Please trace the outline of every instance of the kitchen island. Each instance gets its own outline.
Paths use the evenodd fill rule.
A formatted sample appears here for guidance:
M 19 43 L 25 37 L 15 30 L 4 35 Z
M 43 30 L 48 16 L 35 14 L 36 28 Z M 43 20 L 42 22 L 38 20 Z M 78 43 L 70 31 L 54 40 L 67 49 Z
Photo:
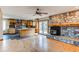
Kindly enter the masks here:
M 28 35 L 29 29 L 27 28 L 21 28 L 23 29 L 18 29 L 18 30 L 20 37 L 25 37 L 26 35 L 27 33 Z

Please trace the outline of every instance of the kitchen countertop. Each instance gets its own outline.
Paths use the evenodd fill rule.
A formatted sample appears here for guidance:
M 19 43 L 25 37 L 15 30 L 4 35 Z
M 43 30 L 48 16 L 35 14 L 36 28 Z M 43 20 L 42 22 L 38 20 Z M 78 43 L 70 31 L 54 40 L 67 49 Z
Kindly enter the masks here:
M 27 30 L 29 28 L 22 28 L 20 29 L 16 29 L 19 30 Z

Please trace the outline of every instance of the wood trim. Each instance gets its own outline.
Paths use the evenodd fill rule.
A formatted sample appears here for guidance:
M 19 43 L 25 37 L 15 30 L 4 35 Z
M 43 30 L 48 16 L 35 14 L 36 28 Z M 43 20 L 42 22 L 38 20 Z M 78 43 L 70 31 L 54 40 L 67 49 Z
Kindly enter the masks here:
M 50 33 L 49 28 L 50 28 L 49 23 L 49 19 L 48 22 L 48 33 Z
M 35 25 L 35 33 L 39 33 L 39 19 L 38 19 L 34 22 L 36 22 Z
M 74 23 L 76 22 L 72 23 L 68 23 L 56 24 L 50 24 L 47 26 L 79 26 L 79 23 Z
M 3 39 L 0 39 L 0 41 L 3 41 Z

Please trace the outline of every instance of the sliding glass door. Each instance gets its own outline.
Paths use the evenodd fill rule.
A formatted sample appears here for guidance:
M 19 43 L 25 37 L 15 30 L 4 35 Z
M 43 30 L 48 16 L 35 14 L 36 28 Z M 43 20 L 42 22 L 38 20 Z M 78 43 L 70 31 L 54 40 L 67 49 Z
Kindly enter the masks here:
M 45 21 L 43 23 L 43 28 L 44 34 L 47 34 L 48 32 L 48 23 L 49 22 Z
M 47 34 L 48 32 L 48 21 L 40 21 L 39 24 L 39 31 L 40 29 L 39 33 L 43 34 Z
M 39 22 L 39 33 L 43 33 L 42 26 L 42 22 Z

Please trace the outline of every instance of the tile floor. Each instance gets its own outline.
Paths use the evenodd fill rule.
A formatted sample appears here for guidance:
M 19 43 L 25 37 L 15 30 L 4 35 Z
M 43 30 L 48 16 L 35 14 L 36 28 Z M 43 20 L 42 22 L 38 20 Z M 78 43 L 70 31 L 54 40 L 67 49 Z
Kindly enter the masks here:
M 25 36 L 27 37 L 21 38 L 18 39 L 16 36 L 10 35 L 4 35 L 3 38 L 5 40 L 1 41 L 0 42 L 0 51 L 3 52 L 38 52 L 47 51 L 47 42 L 46 44 L 47 40 L 46 36 L 40 35 L 34 33 L 35 30 L 34 29 L 30 29 L 29 33 Z
M 40 35 L 39 33 L 39 35 L 34 33 L 34 35 L 31 31 L 28 36 L 27 34 L 28 37 L 22 38 L 18 39 L 20 40 L 14 39 L 11 40 L 11 39 L 6 40 L 5 38 L 3 41 L 0 41 L 0 52 L 79 52 L 79 46 L 77 46 L 69 44 L 64 43 L 53 39 L 49 39 L 44 35 Z
M 46 36 L 40 35 L 34 35 L 30 36 L 30 37 L 17 40 L 16 39 L 10 40 L 11 39 L 7 40 L 0 41 L 0 51 L 3 52 L 17 52 L 15 51 L 20 52 L 38 52 L 47 51 L 47 41 Z

